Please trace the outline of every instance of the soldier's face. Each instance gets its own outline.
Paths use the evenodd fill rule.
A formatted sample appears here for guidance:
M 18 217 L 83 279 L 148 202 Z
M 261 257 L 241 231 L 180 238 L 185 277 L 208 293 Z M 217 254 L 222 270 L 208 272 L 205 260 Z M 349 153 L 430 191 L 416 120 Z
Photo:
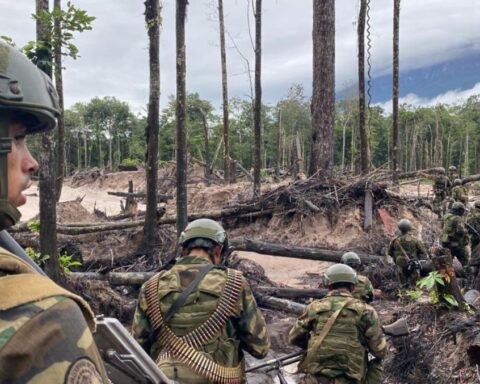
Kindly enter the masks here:
M 31 185 L 30 173 L 36 171 L 39 166 L 37 162 L 32 156 L 27 148 L 26 139 L 26 128 L 20 123 L 12 123 L 10 126 L 10 135 L 12 138 L 12 149 L 8 156 L 8 196 L 10 203 L 17 207 L 18 207 L 26 203 L 26 197 L 21 193 Z

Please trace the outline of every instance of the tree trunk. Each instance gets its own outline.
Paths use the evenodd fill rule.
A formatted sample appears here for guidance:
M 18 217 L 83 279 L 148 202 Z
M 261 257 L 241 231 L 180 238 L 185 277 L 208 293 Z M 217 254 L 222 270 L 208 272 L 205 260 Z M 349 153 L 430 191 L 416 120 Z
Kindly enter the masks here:
M 205 165 L 205 177 L 207 180 L 208 185 L 209 185 L 213 167 L 213 163 L 210 167 L 211 162 L 210 161 L 209 138 L 209 131 L 207 119 L 205 112 L 201 109 L 200 110 L 200 111 L 204 133 L 204 137 Z
M 65 138 L 64 115 L 63 79 L 62 72 L 62 48 L 60 43 L 56 43 L 54 46 L 54 68 L 55 84 L 59 99 L 60 114 L 57 120 L 57 133 L 56 168 L 56 178 L 55 183 L 56 201 L 59 201 L 61 195 L 64 173 L 65 175 Z M 54 33 L 56 41 L 61 41 L 61 25 L 60 21 L 57 17 L 54 21 Z M 61 10 L 61 0 L 54 0 L 54 8 Z
M 333 155 L 333 133 L 335 98 L 335 0 L 313 0 L 313 79 L 312 102 L 311 108 L 312 114 L 312 123 L 311 158 L 309 166 L 309 175 L 312 176 L 320 170 L 328 174 L 332 171 L 334 158 Z
M 41 254 L 50 256 L 45 265 L 45 271 L 52 279 L 58 283 L 63 281 L 58 260 L 56 223 L 56 195 L 55 184 L 56 168 L 54 144 L 54 133 L 50 131 L 41 134 L 39 164 L 40 162 L 39 177 L 39 215 L 41 224 L 39 237 Z M 51 49 L 38 49 L 37 54 L 39 66 L 50 78 L 52 75 L 52 62 Z M 36 34 L 38 42 L 43 42 L 46 47 L 50 46 L 48 26 L 43 24 L 40 19 L 36 19 Z M 49 11 L 49 0 L 36 0 L 36 13 Z
M 186 70 L 185 26 L 186 10 L 188 4 L 188 0 L 176 0 L 176 53 L 177 57 L 176 64 L 176 90 L 177 94 L 176 103 L 177 139 L 177 186 L 177 231 L 178 237 L 185 228 L 188 222 L 186 177 L 187 175 L 187 146 L 185 116 L 186 116 L 186 86 L 185 82 Z
M 255 297 L 259 305 L 259 306 L 270 309 L 287 312 L 294 314 L 298 316 L 302 315 L 305 310 L 307 306 L 305 304 L 301 304 L 290 300 L 275 298 L 277 297 L 272 297 L 267 295 L 255 294 Z
M 278 125 L 276 139 L 276 143 L 275 164 L 275 176 L 278 180 L 280 176 L 280 172 L 281 152 L 281 141 L 282 119 L 282 111 L 283 110 L 279 109 L 278 114 Z
M 393 45 L 393 86 L 392 109 L 392 162 L 393 180 L 394 184 L 398 184 L 399 151 L 398 144 L 399 137 L 398 126 L 398 102 L 399 92 L 398 88 L 399 80 L 399 26 L 400 4 L 400 0 L 394 0 Z
M 149 58 L 150 80 L 148 111 L 146 133 L 146 143 L 147 147 L 146 160 L 147 199 L 145 221 L 143 229 L 143 237 L 142 246 L 144 251 L 148 254 L 152 254 L 156 248 L 158 240 L 157 227 L 157 189 L 158 167 L 158 146 L 159 124 L 160 81 L 159 41 L 161 18 L 161 8 L 159 0 L 145 0 L 145 20 L 148 27 L 149 45 Z
M 368 173 L 370 159 L 368 137 L 366 125 L 365 98 L 365 48 L 364 44 L 365 34 L 365 25 L 367 0 L 360 0 L 360 9 L 358 19 L 357 38 L 358 36 L 358 70 L 359 102 L 359 125 L 360 147 L 360 163 L 361 173 L 364 174 Z
M 255 138 L 254 151 L 254 184 L 253 191 L 255 196 L 260 196 L 260 180 L 261 158 L 262 135 L 261 132 L 261 106 L 262 100 L 261 77 L 261 37 L 262 15 L 262 0 L 256 0 L 255 15 L 255 89 L 254 112 L 254 134 Z
M 228 99 L 228 85 L 226 59 L 225 34 L 223 4 L 223 0 L 218 0 L 218 9 L 219 17 L 220 35 L 221 57 L 222 83 L 223 111 L 223 130 L 224 152 L 224 180 L 225 184 L 233 182 L 230 173 L 230 164 L 229 141 L 229 122 Z

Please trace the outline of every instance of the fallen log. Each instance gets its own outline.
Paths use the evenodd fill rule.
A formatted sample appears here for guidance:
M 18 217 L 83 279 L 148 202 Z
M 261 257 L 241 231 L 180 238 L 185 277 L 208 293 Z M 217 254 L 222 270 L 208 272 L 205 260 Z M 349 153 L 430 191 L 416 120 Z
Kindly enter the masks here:
M 155 272 L 110 272 L 105 274 L 96 272 L 73 272 L 68 275 L 68 279 L 89 280 L 95 280 L 108 281 L 112 285 L 141 285 L 149 279 L 154 276 Z
M 319 299 L 325 297 L 328 291 L 327 289 L 308 289 L 288 288 L 284 288 L 261 286 L 253 288 L 255 292 L 261 295 L 265 295 L 272 296 L 279 298 L 296 299 L 306 299 L 310 298 Z
M 108 191 L 107 194 L 110 195 L 121 197 L 132 198 L 137 198 L 146 199 L 146 193 L 136 193 L 124 192 Z M 157 194 L 157 202 L 166 202 L 170 199 L 173 199 L 173 195 Z
M 480 174 L 476 174 L 476 175 L 467 176 L 467 177 L 460 179 L 462 180 L 462 184 L 471 183 L 469 182 L 479 181 L 480 179 Z
M 255 294 L 255 297 L 259 305 L 262 307 L 279 311 L 289 312 L 296 315 L 302 315 L 306 308 L 306 305 L 295 302 L 290 300 L 282 299 L 277 298 L 265 295 Z

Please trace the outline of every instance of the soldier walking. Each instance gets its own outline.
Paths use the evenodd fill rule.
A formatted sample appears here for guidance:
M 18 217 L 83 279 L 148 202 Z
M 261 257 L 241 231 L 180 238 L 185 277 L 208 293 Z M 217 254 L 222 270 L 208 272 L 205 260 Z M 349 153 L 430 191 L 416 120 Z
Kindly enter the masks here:
M 325 298 L 313 301 L 306 309 L 289 332 L 289 339 L 291 343 L 307 350 L 306 354 L 299 365 L 299 371 L 307 373 L 302 383 L 307 384 L 352 384 L 369 383 L 383 383 L 381 361 L 386 354 L 386 342 L 377 313 L 373 307 L 353 297 L 352 294 L 358 281 L 356 273 L 350 266 L 342 264 L 335 264 L 326 271 L 324 277 L 324 282 L 329 291 Z M 375 357 L 372 361 L 368 362 L 368 352 Z
M 473 208 L 467 216 L 466 220 L 467 226 L 467 230 L 470 236 L 471 252 L 471 257 L 469 262 L 472 272 L 472 277 L 474 280 L 478 276 L 480 268 L 480 200 L 477 200 L 474 204 Z
M 454 202 L 458 202 L 456 201 L 463 203 L 466 208 L 468 205 L 468 192 L 467 188 L 463 185 L 462 184 L 462 180 L 460 179 L 455 179 L 453 183 L 452 194 L 453 203 Z
M 341 258 L 342 263 L 348 265 L 357 272 L 358 283 L 356 284 L 355 289 L 352 294 L 355 298 L 363 301 L 369 303 L 373 301 L 374 297 L 373 285 L 367 276 L 359 274 L 359 271 L 362 265 L 361 260 L 357 253 L 349 251 L 343 254 Z
M 468 265 L 469 259 L 469 238 L 467 229 L 464 220 L 465 207 L 463 203 L 459 202 L 454 202 L 449 213 L 444 217 L 442 233 L 441 234 L 440 239 L 442 246 L 450 249 L 452 256 L 456 257 L 464 267 Z
M 443 213 L 443 203 L 448 196 L 450 195 L 451 191 L 451 183 L 449 178 L 445 174 L 445 170 L 442 166 L 440 169 L 439 175 L 435 178 L 434 183 L 433 189 L 434 195 L 433 204 L 435 213 L 437 213 L 440 217 Z

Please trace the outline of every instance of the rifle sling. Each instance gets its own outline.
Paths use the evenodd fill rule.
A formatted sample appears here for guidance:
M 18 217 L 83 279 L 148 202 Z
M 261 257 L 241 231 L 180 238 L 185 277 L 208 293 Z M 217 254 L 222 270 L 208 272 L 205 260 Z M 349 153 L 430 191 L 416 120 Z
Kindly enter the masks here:
M 315 341 L 311 348 L 308 349 L 307 354 L 305 358 L 298 366 L 298 371 L 304 371 L 308 366 L 312 360 L 326 337 L 332 328 L 335 322 L 343 309 L 355 300 L 353 297 L 347 300 L 331 315 L 322 329 L 318 337 Z
M 208 264 L 199 270 L 195 278 L 187 287 L 182 293 L 173 303 L 167 312 L 164 316 L 164 323 L 168 323 L 172 317 L 184 304 L 188 297 L 199 284 L 203 278 L 214 266 L 213 264 Z
M 411 259 L 406 252 L 403 247 L 398 240 L 398 236 L 395 240 L 395 242 L 398 246 L 403 254 L 407 260 L 408 261 L 412 260 Z

